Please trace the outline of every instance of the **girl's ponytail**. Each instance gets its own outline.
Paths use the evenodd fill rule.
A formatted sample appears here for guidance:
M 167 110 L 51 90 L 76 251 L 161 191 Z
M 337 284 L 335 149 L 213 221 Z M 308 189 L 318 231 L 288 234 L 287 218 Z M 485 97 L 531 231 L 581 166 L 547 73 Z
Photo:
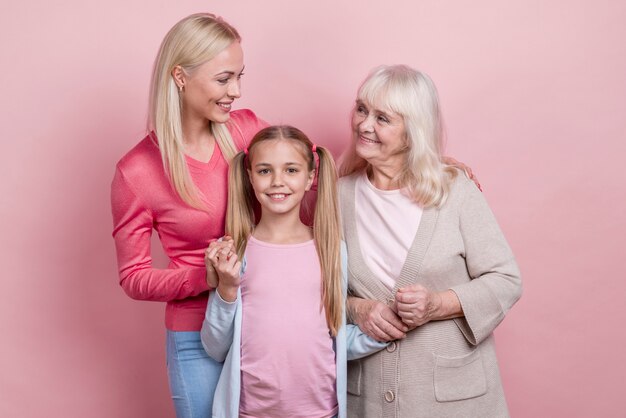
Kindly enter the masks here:
M 246 162 L 247 156 L 245 150 L 235 155 L 230 164 L 228 187 L 228 204 L 226 218 L 226 233 L 234 239 L 236 251 L 238 258 L 242 259 L 247 243 L 248 238 L 252 232 L 253 228 L 254 216 L 253 203 L 252 199 L 254 195 L 247 171 Z
M 317 172 L 317 200 L 315 211 L 313 229 L 316 246 L 321 265 L 323 290 L 322 296 L 326 314 L 327 323 L 332 335 L 336 336 L 342 322 L 343 310 L 342 278 L 340 254 L 340 244 L 341 236 L 337 190 L 337 173 L 333 158 L 327 149 L 314 145 L 312 149 L 313 157 L 317 154 L 319 161 Z

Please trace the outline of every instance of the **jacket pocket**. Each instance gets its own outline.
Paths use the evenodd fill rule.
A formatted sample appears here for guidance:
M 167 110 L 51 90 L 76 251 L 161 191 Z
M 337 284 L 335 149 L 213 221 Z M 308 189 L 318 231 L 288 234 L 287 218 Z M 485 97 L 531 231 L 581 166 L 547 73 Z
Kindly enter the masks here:
M 353 360 L 347 362 L 347 392 L 352 395 L 360 396 L 361 370 L 361 360 Z
M 439 402 L 445 402 L 461 400 L 473 398 L 484 395 L 487 391 L 487 386 L 483 363 L 479 349 L 477 349 L 464 356 L 451 358 L 440 356 L 435 356 L 434 382 L 435 399 Z

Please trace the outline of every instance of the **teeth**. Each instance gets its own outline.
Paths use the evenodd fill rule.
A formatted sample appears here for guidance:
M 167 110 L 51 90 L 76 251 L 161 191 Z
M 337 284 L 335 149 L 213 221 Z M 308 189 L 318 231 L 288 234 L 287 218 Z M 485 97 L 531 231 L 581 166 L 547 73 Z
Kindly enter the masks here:
M 231 108 L 231 104 L 216 103 L 219 104 L 217 105 L 225 109 L 229 109 Z
M 286 194 L 271 194 L 270 197 L 274 199 L 284 199 L 286 196 Z
M 364 142 L 373 143 L 378 143 L 378 141 L 370 139 L 365 137 L 361 137 L 361 138 Z

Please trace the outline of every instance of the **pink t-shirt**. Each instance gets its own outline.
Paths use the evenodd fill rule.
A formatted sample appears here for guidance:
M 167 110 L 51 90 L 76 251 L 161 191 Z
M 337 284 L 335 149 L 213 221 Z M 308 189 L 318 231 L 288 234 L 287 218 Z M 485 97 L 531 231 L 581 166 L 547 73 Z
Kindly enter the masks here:
M 366 264 L 373 274 L 381 280 L 388 288 L 393 289 L 404 264 L 409 250 L 417 233 L 423 209 L 403 193 L 401 189 L 395 190 L 381 190 L 374 187 L 369 180 L 365 172 L 356 179 L 355 187 L 356 223 L 362 254 Z
M 262 242 L 251 236 L 246 249 L 246 270 L 241 282 L 242 307 L 241 384 L 240 417 L 273 417 L 310 418 L 333 417 L 337 412 L 336 381 L 336 365 L 332 339 L 329 332 L 321 299 L 321 278 L 320 267 L 314 241 L 290 245 L 281 245 Z

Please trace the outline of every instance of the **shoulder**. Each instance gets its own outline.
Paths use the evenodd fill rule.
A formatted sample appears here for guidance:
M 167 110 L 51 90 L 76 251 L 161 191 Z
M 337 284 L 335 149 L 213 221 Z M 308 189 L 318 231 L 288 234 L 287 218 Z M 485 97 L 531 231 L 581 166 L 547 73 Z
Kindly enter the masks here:
M 143 139 L 122 157 L 118 162 L 116 166 L 116 171 L 123 175 L 126 180 L 131 182 L 140 181 L 143 179 L 154 179 L 155 176 L 165 174 L 159 149 L 155 137 L 151 135 L 148 135 Z
M 470 196 L 481 196 L 482 194 L 474 182 L 466 176 L 464 172 L 455 168 L 454 171 L 456 175 L 449 181 L 449 193 L 446 205 L 449 203 L 461 203 Z

